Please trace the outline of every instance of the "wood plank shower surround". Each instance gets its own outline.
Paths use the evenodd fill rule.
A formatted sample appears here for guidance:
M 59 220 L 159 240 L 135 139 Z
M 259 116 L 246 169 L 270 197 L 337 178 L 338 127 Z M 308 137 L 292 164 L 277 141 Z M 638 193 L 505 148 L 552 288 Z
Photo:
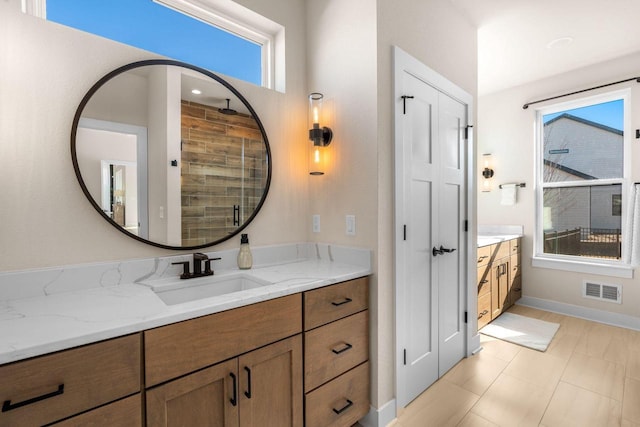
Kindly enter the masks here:
M 253 117 L 245 114 L 227 115 L 221 113 L 214 107 L 183 100 L 181 107 L 181 127 L 182 147 L 181 170 L 182 226 L 182 246 L 195 246 L 218 240 L 237 229 L 238 225 L 234 225 L 234 205 L 240 205 L 240 224 L 244 223 L 253 212 L 260 201 L 265 183 L 267 172 L 265 161 L 266 152 L 259 127 Z

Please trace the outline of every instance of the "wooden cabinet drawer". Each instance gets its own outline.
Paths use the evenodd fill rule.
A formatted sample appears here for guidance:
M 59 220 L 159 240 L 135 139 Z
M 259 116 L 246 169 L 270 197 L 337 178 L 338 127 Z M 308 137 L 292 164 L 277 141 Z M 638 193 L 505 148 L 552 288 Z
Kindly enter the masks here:
M 488 245 L 490 246 L 485 246 L 477 248 L 477 266 L 480 267 L 485 266 L 490 262 L 491 254 L 491 250 L 492 246 Z
M 338 427 L 350 427 L 369 412 L 369 362 L 366 362 L 306 395 L 306 401 L 305 426 L 310 427 L 323 427 L 327 426 Z
M 305 333 L 305 392 L 312 390 L 335 377 L 360 364 L 368 359 L 368 310 L 359 313 Z
M 510 256 L 511 252 L 510 249 L 510 245 L 509 241 L 505 241 L 492 245 L 493 252 L 491 261 L 495 261 Z
M 513 239 L 509 241 L 510 249 L 510 253 L 513 254 L 520 253 L 521 251 L 521 240 L 522 239 L 518 238 L 517 239 Z
M 0 415 L 0 426 L 26 426 L 47 424 L 122 398 L 140 391 L 141 350 L 140 335 L 135 334 L 6 365 L 0 367 L 0 401 L 4 402 L 3 409 Z
M 510 258 L 510 271 L 511 277 L 515 277 L 520 275 L 521 273 L 521 262 L 520 260 L 521 254 L 517 253 L 518 254 L 512 254 Z
M 208 366 L 301 332 L 302 326 L 301 294 L 295 294 L 288 296 L 230 310 L 146 331 L 144 343 L 145 349 L 145 370 L 146 386 L 149 387 Z
M 477 292 L 478 296 L 483 295 L 491 291 L 490 278 L 491 280 L 491 270 L 488 266 L 484 266 L 477 269 Z
M 490 321 L 492 316 L 491 309 L 491 293 L 487 293 L 482 296 L 478 296 L 478 329 L 479 329 L 486 325 Z
M 304 293 L 304 329 L 308 330 L 361 311 L 368 308 L 368 277 L 361 278 L 333 285 L 310 291 Z
M 130 427 L 142 427 L 142 412 L 141 395 L 137 394 L 101 407 L 52 425 L 56 427 L 96 427 L 107 426 Z

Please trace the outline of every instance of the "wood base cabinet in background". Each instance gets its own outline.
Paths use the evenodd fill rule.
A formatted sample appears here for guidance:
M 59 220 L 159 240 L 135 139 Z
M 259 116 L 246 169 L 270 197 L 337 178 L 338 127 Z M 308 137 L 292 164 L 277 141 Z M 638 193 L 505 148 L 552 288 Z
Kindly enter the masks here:
M 521 265 L 521 238 L 518 238 L 478 248 L 477 270 L 478 308 L 478 329 L 480 329 L 505 311 L 522 296 Z

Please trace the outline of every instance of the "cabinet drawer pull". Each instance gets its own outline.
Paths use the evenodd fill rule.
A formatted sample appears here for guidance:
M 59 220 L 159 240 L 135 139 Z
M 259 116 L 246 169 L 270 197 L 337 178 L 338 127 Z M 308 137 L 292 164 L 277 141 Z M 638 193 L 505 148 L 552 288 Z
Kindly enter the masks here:
M 478 319 L 482 318 L 485 315 L 489 313 L 487 312 L 489 311 L 485 310 L 478 316 Z
M 522 290 L 521 288 L 517 288 L 513 289 L 514 291 L 518 292 Z
M 331 304 L 335 306 L 338 306 L 352 302 L 352 299 L 347 297 L 343 301 L 337 302 L 332 302 Z
M 347 343 L 345 343 L 345 347 L 339 350 L 333 349 L 332 348 L 332 352 L 336 354 L 340 354 L 348 350 L 349 350 L 354 347 L 351 344 Z
M 489 257 L 487 256 L 481 256 L 479 257 L 477 262 L 479 263 L 483 261 L 485 259 Z
M 21 402 L 13 403 L 9 400 L 4 401 L 2 408 L 2 412 L 6 412 L 15 409 L 35 403 L 44 400 L 60 395 L 64 394 L 64 384 L 59 384 L 57 390 L 49 393 L 26 400 Z
M 244 368 L 247 373 L 247 385 L 248 389 L 244 393 L 247 398 L 251 399 L 251 388 L 252 390 L 251 383 L 251 369 L 245 366 Z
M 233 381 L 233 396 L 230 400 L 230 402 L 233 406 L 237 406 L 237 379 L 235 374 L 233 373 L 231 373 L 229 374 Z
M 353 405 L 353 402 L 351 400 L 347 399 L 346 398 L 347 403 L 345 406 L 339 409 L 332 408 L 333 410 L 336 414 L 340 414 L 349 408 Z
M 485 279 L 485 280 L 480 281 L 480 284 L 485 284 L 489 282 L 489 281 Z

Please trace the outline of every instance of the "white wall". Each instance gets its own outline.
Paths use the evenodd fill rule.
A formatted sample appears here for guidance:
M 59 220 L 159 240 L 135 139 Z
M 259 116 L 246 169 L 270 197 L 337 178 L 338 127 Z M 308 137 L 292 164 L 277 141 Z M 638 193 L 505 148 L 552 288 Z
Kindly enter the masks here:
M 70 153 L 71 124 L 78 104 L 88 89 L 107 72 L 127 63 L 158 56 L 21 13 L 19 0 L 0 1 L 0 157 L 4 163 L 0 173 L 2 202 L 0 206 L 0 270 L 4 271 L 60 265 L 169 255 L 173 252 L 140 243 L 116 231 L 93 208 L 85 198 L 74 174 Z M 287 94 L 264 89 L 248 83 L 227 79 L 249 100 L 264 124 L 271 146 L 274 167 L 270 193 L 260 213 L 247 229 L 253 244 L 258 245 L 303 241 L 307 239 L 307 183 L 304 139 L 306 134 L 305 9 L 302 0 L 273 0 L 249 5 L 261 13 L 286 27 L 287 43 Z M 212 249 L 232 248 L 239 246 L 239 237 Z
M 532 267 L 533 242 L 535 205 L 534 200 L 534 137 L 535 105 L 526 110 L 521 109 L 524 103 L 636 76 L 640 67 L 640 53 L 638 53 L 515 88 L 480 97 L 478 107 L 478 137 L 479 153 L 492 153 L 495 176 L 494 190 L 489 193 L 478 192 L 478 224 L 515 224 L 524 225 L 525 236 L 523 244 L 523 295 L 583 307 L 634 316 L 640 316 L 640 280 L 584 274 Z M 623 303 L 619 305 L 581 298 L 581 286 L 584 279 L 623 285 Z M 513 206 L 501 206 L 497 183 L 526 182 L 526 188 L 518 190 L 518 203 Z M 640 85 L 634 82 L 628 85 L 631 89 L 631 129 L 640 128 Z M 632 140 L 632 182 L 640 181 L 640 146 Z M 619 89 L 627 86 L 621 85 L 610 89 Z M 601 90 L 585 94 L 598 94 Z M 569 97 L 559 101 L 573 99 Z

